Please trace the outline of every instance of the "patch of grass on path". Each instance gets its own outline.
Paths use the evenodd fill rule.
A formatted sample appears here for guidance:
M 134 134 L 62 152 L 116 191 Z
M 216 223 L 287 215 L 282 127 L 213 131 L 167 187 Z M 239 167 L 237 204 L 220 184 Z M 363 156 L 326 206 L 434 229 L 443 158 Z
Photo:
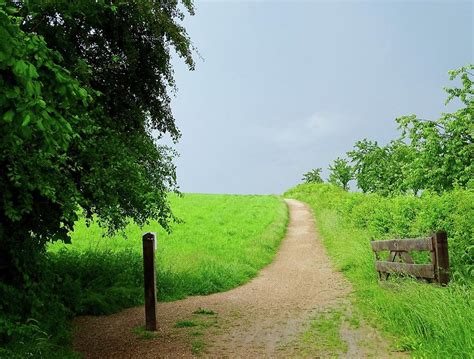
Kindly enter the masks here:
M 215 315 L 216 313 L 214 311 L 202 308 L 201 308 L 197 309 L 197 310 L 193 312 L 193 314 L 200 315 Z
M 191 321 L 177 321 L 174 327 L 177 328 L 185 328 L 194 327 L 198 325 L 195 322 Z
M 202 353 L 206 346 L 206 343 L 200 340 L 196 340 L 192 342 L 192 346 L 191 350 L 193 355 L 199 355 Z
M 133 329 L 133 333 L 140 339 L 147 340 L 153 339 L 158 337 L 158 333 L 153 331 L 148 331 L 142 326 L 138 326 L 140 327 L 136 327 Z
M 341 312 L 337 310 L 331 310 L 326 312 L 320 313 L 310 321 L 310 326 L 293 345 L 296 349 L 299 355 L 306 357 L 337 357 L 341 354 L 347 352 L 347 343 L 341 339 L 340 328 L 343 318 Z
M 257 274 L 259 270 L 271 262 L 285 233 L 288 219 L 287 205 L 276 196 L 185 194 L 183 198 L 171 195 L 171 207 L 177 217 L 185 222 L 172 225 L 173 232 L 169 235 L 159 227 L 158 223 L 153 222 L 143 228 L 133 225 L 128 226 L 125 231 L 126 236 L 104 237 L 104 232 L 95 222 L 88 228 L 84 221 L 77 223 L 70 245 L 55 243 L 48 248 L 56 274 L 61 272 L 63 297 L 69 302 L 65 304 L 78 314 L 103 314 L 115 312 L 122 308 L 142 304 L 143 294 L 142 234 L 147 231 L 156 232 L 158 239 L 156 257 L 158 299 L 162 301 L 176 300 L 192 295 L 203 295 L 227 290 L 247 282 Z

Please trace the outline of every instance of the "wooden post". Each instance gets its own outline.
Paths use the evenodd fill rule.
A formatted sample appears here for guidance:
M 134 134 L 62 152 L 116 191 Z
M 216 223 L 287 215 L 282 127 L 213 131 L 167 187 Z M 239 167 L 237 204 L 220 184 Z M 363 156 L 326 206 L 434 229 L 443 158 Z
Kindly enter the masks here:
M 435 261 L 435 268 L 436 279 L 440 285 L 446 285 L 449 281 L 449 257 L 448 250 L 447 233 L 443 231 L 433 233 L 433 245 Z
M 156 331 L 156 282 L 155 259 L 156 238 L 154 233 L 145 233 L 143 236 L 143 248 L 144 270 L 144 283 L 145 305 L 145 330 L 152 331 Z

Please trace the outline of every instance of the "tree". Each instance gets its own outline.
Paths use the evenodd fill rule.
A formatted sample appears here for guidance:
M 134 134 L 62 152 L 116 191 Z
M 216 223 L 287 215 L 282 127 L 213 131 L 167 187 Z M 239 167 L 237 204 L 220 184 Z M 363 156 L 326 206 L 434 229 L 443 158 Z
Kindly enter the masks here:
M 448 95 L 447 103 L 457 98 L 463 107 L 453 113 L 444 114 L 437 120 L 418 119 L 415 115 L 401 117 L 396 120 L 402 133 L 399 138 L 382 147 L 375 142 L 366 140 L 358 141 L 348 155 L 354 165 L 354 174 L 358 186 L 365 192 L 375 192 L 385 195 L 410 192 L 417 193 L 422 190 L 429 190 L 439 192 L 450 190 L 456 187 L 472 187 L 474 183 L 474 99 L 471 80 L 473 65 L 469 65 L 458 70 L 450 71 L 450 80 L 460 77 L 462 88 L 445 88 Z
M 64 236 L 70 228 L 69 223 L 76 218 L 77 205 L 74 201 L 75 192 L 72 179 L 64 175 L 70 165 L 66 153 L 74 141 L 83 136 L 87 136 L 87 130 L 91 123 L 89 117 L 82 115 L 91 100 L 91 96 L 69 72 L 60 65 L 62 59 L 60 54 L 49 49 L 44 39 L 36 35 L 25 33 L 19 26 L 21 19 L 16 14 L 16 9 L 0 2 L 0 111 L 1 115 L 0 164 L 2 171 L 0 181 L 2 201 L 0 205 L 0 260 L 9 264 L 9 273 L 6 277 L 12 282 L 22 280 L 20 273 L 26 270 L 28 263 L 42 247 L 42 243 L 49 238 Z
M 383 149 L 379 147 L 377 142 L 365 139 L 356 143 L 353 150 L 347 153 L 353 164 L 353 171 L 358 186 L 364 193 L 375 191 L 378 186 L 380 170 L 380 165 L 382 165 L 385 158 L 385 153 Z
M 342 188 L 347 191 L 349 188 L 348 183 L 353 177 L 353 170 L 348 161 L 344 159 L 337 158 L 332 165 L 329 166 L 330 173 L 329 178 L 329 182 Z
M 461 78 L 462 88 L 445 88 L 448 95 L 446 103 L 458 98 L 463 107 L 453 113 L 444 114 L 437 120 L 418 119 L 415 115 L 398 118 L 397 121 L 402 132 L 402 139 L 408 141 L 410 146 L 417 154 L 411 166 L 411 182 L 420 189 L 428 189 L 438 192 L 449 190 L 456 186 L 467 187 L 473 184 L 474 172 L 474 100 L 471 77 L 474 64 L 450 72 L 450 80 Z
M 173 71 L 170 61 L 172 48 L 193 68 L 192 47 L 186 31 L 178 22 L 185 16 L 178 1 L 165 2 L 152 0 L 134 1 L 24 2 L 12 1 L 9 6 L 0 0 L 1 17 L 0 68 L 1 89 L 0 106 L 2 117 L 0 162 L 2 167 L 1 182 L 2 187 L 0 247 L 10 265 L 10 282 L 24 278 L 21 274 L 31 267 L 31 256 L 24 253 L 41 253 L 47 241 L 61 240 L 68 241 L 80 209 L 87 219 L 97 218 L 100 224 L 114 231 L 121 229 L 131 220 L 141 225 L 154 217 L 165 229 L 173 217 L 167 199 L 168 191 L 177 191 L 175 167 L 172 161 L 174 153 L 156 141 L 167 132 L 175 142 L 180 135 L 171 112 L 169 90 L 174 88 Z M 184 8 L 193 13 L 191 1 L 183 0 Z
M 353 150 L 347 153 L 354 164 L 354 178 L 356 179 L 358 187 L 364 192 L 376 192 L 384 195 L 388 195 L 398 193 L 405 193 L 409 190 L 416 192 L 417 188 L 410 187 L 409 178 L 412 164 L 414 160 L 414 154 L 413 149 L 400 140 L 391 141 L 387 146 L 380 146 L 374 141 L 363 140 L 357 142 Z
M 323 183 L 323 179 L 321 177 L 322 168 L 315 168 L 317 169 L 312 169 L 312 170 L 304 174 L 302 180 L 306 183 Z

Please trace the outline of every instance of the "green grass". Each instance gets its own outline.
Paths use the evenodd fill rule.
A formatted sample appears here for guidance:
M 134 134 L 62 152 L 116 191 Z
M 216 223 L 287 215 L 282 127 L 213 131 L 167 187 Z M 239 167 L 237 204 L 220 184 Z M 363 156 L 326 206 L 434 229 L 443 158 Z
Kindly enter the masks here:
M 307 357 L 338 357 L 343 353 L 347 352 L 347 343 L 341 339 L 340 328 L 343 317 L 340 311 L 336 310 L 330 310 L 330 311 L 319 313 L 316 317 L 312 319 L 309 327 L 299 338 L 293 345 L 297 348 L 298 356 Z
M 196 340 L 192 342 L 192 348 L 191 348 L 193 356 L 194 355 L 200 355 L 205 348 L 206 347 L 206 343 L 204 341 L 198 340 Z
M 367 229 L 356 227 L 350 219 L 344 216 L 344 212 L 331 207 L 331 203 L 337 202 L 337 198 L 323 197 L 306 192 L 301 194 L 296 189 L 287 194 L 293 198 L 299 199 L 308 203 L 313 209 L 319 230 L 323 238 L 323 242 L 334 264 L 352 283 L 355 290 L 356 303 L 358 308 L 367 321 L 397 338 L 397 349 L 409 351 L 416 357 L 443 358 L 472 358 L 474 354 L 474 317 L 473 292 L 471 286 L 454 282 L 445 288 L 415 280 L 395 278 L 386 282 L 379 282 L 374 266 L 374 257 L 369 245 L 370 235 Z
M 95 222 L 88 228 L 84 221 L 79 221 L 72 236 L 72 244 L 55 243 L 50 245 L 38 272 L 39 285 L 28 288 L 27 295 L 34 303 L 34 310 L 28 322 L 18 315 L 20 306 L 18 299 L 25 295 L 14 288 L 4 285 L 0 286 L 2 297 L 2 309 L 6 315 L 0 315 L 0 357 L 28 357 L 63 358 L 76 356 L 69 347 L 71 331 L 66 320 L 78 315 L 89 314 L 96 315 L 114 313 L 124 308 L 143 304 L 143 280 L 142 233 L 150 231 L 157 233 L 158 247 L 156 254 L 157 285 L 158 299 L 162 301 L 176 300 L 193 295 L 203 295 L 227 290 L 247 282 L 272 260 L 286 231 L 288 212 L 286 205 L 279 196 L 221 195 L 187 194 L 182 197 L 171 195 L 170 200 L 174 214 L 184 222 L 172 224 L 173 233 L 167 234 L 155 221 L 142 228 L 131 224 L 124 230 L 125 236 L 106 237 L 104 232 Z M 201 314 L 192 333 L 198 333 L 207 328 L 218 328 L 214 313 L 205 309 L 198 310 L 195 314 Z M 193 345 L 193 352 L 198 353 L 205 347 L 202 341 L 196 341 Z M 136 328 L 135 335 L 144 339 L 150 339 L 151 335 Z
M 349 324 L 352 329 L 358 329 L 360 326 L 361 325 L 360 320 L 358 316 L 354 314 L 352 314 L 352 315 L 346 318 L 346 320 Z
M 175 323 L 174 327 L 177 328 L 185 328 L 194 327 L 199 325 L 192 321 L 179 321 Z
M 193 314 L 202 315 L 215 315 L 216 313 L 214 311 L 203 308 L 201 308 L 197 309 L 197 310 L 193 312 Z
M 202 336 L 205 334 L 201 331 L 192 331 L 194 332 L 190 332 L 189 335 L 195 337 Z
M 173 232 L 169 234 L 162 230 L 155 221 L 142 228 L 132 224 L 127 227 L 124 236 L 106 237 L 104 232 L 95 222 L 88 228 L 83 220 L 78 223 L 72 237 L 72 244 L 57 243 L 50 245 L 49 251 L 58 272 L 65 273 L 68 290 L 80 297 L 75 306 L 76 312 L 95 314 L 112 313 L 122 308 L 142 303 L 142 234 L 149 231 L 158 233 L 156 257 L 158 300 L 165 301 L 180 299 L 190 295 L 203 295 L 230 289 L 246 282 L 256 275 L 261 268 L 270 263 L 285 233 L 288 216 L 286 204 L 278 196 L 259 196 L 187 194 L 183 197 L 171 196 L 171 206 L 176 216 L 184 222 L 172 224 Z
M 135 327 L 133 330 L 133 332 L 139 339 L 148 340 L 158 337 L 158 333 L 152 331 L 148 331 L 142 326 L 138 326 L 140 327 Z

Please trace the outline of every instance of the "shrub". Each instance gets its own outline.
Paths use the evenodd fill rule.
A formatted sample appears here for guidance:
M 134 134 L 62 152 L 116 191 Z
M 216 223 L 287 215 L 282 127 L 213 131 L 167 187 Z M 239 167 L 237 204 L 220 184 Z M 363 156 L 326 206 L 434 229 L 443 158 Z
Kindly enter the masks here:
M 390 197 L 386 197 L 376 194 L 349 193 L 333 185 L 321 184 L 302 184 L 288 191 L 285 195 L 315 202 L 319 206 L 336 211 L 344 217 L 348 219 L 355 228 L 367 230 L 369 236 L 378 239 L 419 237 L 429 235 L 432 231 L 445 230 L 448 234 L 448 240 L 451 272 L 454 280 L 462 282 L 472 280 L 474 273 L 474 190 L 457 189 L 443 194 L 438 194 L 425 191 L 421 196 L 409 195 L 401 195 Z

